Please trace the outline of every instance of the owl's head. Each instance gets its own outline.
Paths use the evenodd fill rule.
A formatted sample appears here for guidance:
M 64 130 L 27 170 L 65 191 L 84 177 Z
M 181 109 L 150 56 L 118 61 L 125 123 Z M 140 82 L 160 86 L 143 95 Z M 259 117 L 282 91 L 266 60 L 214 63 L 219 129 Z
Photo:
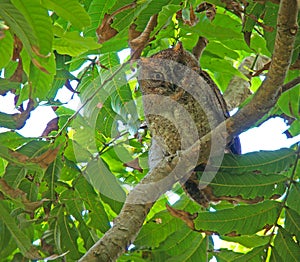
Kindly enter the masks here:
M 151 94 L 168 95 L 174 93 L 180 84 L 180 82 L 186 75 L 187 68 L 199 72 L 199 64 L 196 58 L 189 52 L 184 49 L 180 41 L 175 47 L 164 50 L 157 53 L 147 58 L 141 58 L 139 62 L 139 73 L 138 80 L 143 94 Z

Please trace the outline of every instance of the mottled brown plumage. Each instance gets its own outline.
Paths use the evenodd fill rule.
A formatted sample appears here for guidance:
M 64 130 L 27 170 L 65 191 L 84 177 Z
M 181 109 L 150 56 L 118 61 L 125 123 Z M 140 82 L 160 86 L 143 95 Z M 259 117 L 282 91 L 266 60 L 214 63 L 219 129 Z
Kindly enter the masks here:
M 142 58 L 140 64 L 139 82 L 143 97 L 145 113 L 148 127 L 153 137 L 162 149 L 165 155 L 174 154 L 180 150 L 187 149 L 200 138 L 208 133 L 225 119 L 229 116 L 227 111 L 225 102 L 217 87 L 208 74 L 202 71 L 196 58 L 189 52 L 183 49 L 181 42 L 174 47 L 164 50 L 148 58 Z M 182 181 L 182 187 L 195 201 L 204 206 L 208 206 L 209 201 L 211 200 L 205 189 L 200 189 L 195 171 L 190 178 L 186 181 Z

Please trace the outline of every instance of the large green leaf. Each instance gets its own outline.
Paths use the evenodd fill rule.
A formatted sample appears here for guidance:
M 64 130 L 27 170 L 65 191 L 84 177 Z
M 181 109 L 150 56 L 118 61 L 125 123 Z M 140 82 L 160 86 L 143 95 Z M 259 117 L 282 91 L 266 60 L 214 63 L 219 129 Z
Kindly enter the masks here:
M 80 29 L 82 29 L 82 28 L 90 25 L 90 18 L 86 11 L 85 10 L 80 4 L 77 0 L 42 0 L 42 5 L 53 11 L 58 15 L 66 20 L 71 22 L 74 26 Z
M 292 235 L 289 234 L 284 228 L 280 227 L 279 228 L 274 242 L 274 246 L 280 256 L 283 262 L 284 261 L 295 261 L 295 262 L 300 260 L 300 248 L 298 244 L 293 240 Z
M 90 5 L 88 11 L 91 21 L 91 25 L 90 26 L 86 28 L 84 32 L 85 36 L 89 36 L 94 37 L 97 28 L 100 24 L 105 14 L 105 13 L 109 13 L 110 8 L 115 4 L 116 0 L 102 0 L 104 1 L 93 0 Z
M 266 11 L 264 17 L 264 23 L 268 26 L 274 29 L 272 30 L 264 30 L 264 35 L 267 43 L 267 47 L 271 54 L 273 52 L 277 28 L 277 18 L 278 8 L 279 8 L 278 4 L 275 4 L 269 1 L 267 1 L 266 6 Z
M 88 222 L 88 226 L 92 228 L 97 229 L 104 233 L 110 228 L 109 220 L 107 215 L 103 204 L 98 195 L 93 188 L 82 175 L 79 178 L 75 180 L 74 185 L 77 192 L 78 192 L 86 207 L 89 210 L 88 215 L 90 217 L 90 221 Z
M 1 95 L 6 93 L 7 92 L 11 90 L 14 90 L 19 91 L 20 87 L 20 84 L 15 82 L 9 81 L 10 80 L 0 78 L 0 93 Z M 0 47 L 0 51 L 1 53 L 1 49 Z M 1 44 L 1 39 L 0 42 Z
M 98 160 L 94 160 L 89 162 L 86 168 L 84 173 L 89 182 L 94 186 L 96 190 L 105 196 L 114 200 L 118 202 L 122 202 L 124 201 L 126 196 L 124 191 L 121 187 L 115 176 L 112 174 L 108 167 L 103 161 L 103 160 L 99 158 Z
M 244 246 L 248 248 L 250 248 L 262 246 L 266 245 L 269 243 L 271 236 L 261 236 L 254 234 L 256 235 L 247 235 L 231 237 L 229 236 L 221 236 L 221 239 L 231 242 L 235 242 L 239 243 Z
M 299 202 L 300 196 L 300 187 L 299 183 L 293 183 L 291 187 L 290 192 L 288 196 L 287 203 L 288 207 L 292 208 L 294 210 L 300 214 L 300 200 Z
M 80 234 L 84 241 L 84 245 L 86 249 L 89 249 L 94 243 L 97 239 L 93 236 L 84 219 L 84 212 L 86 211 L 84 208 L 83 203 L 79 196 L 78 192 L 73 190 L 65 190 L 60 194 L 63 203 L 64 203 L 68 212 L 68 214 L 74 217 L 74 220 L 78 221 L 79 225 L 78 226 L 78 230 Z
M 39 259 L 40 257 L 35 247 L 33 247 L 32 242 L 25 232 L 22 231 L 18 226 L 14 218 L 13 220 L 7 208 L 7 205 L 3 202 L 1 201 L 0 204 L 1 211 L 0 214 L 0 218 L 3 222 L 10 232 L 14 240 L 17 244 L 18 247 L 24 256 L 31 259 Z
M 176 232 L 179 228 L 188 227 L 181 220 L 174 217 L 170 215 L 170 213 L 165 210 L 158 212 L 153 216 L 147 222 L 142 228 L 139 234 L 134 243 L 138 247 L 142 247 L 146 246 L 147 247 L 156 248 L 172 234 Z M 183 196 L 181 201 L 175 204 L 171 207 L 178 209 L 184 209 L 193 212 L 197 210 L 194 205 L 187 197 Z M 157 223 L 154 221 L 161 221 L 161 223 Z M 192 209 L 190 208 L 192 204 Z
M 71 259 L 76 260 L 80 258 L 82 254 L 79 251 L 77 242 L 78 232 L 73 220 L 72 221 L 71 217 L 66 215 L 64 209 L 61 205 L 58 210 L 56 219 L 55 224 L 54 233 L 54 237 L 57 247 L 59 247 L 59 252 L 65 251 L 64 252 L 68 251 L 69 253 L 68 255 Z
M 72 32 L 64 32 L 63 29 L 58 26 L 55 26 L 54 30 L 54 34 L 58 37 L 54 39 L 53 45 L 53 49 L 54 49 L 60 54 L 66 54 L 72 56 L 77 56 L 89 50 L 92 50 L 97 49 L 102 46 L 96 42 L 94 38 L 90 37 L 82 37 L 79 32 L 74 31 Z
M 32 54 L 32 47 L 37 46 L 38 46 L 38 42 L 37 38 L 38 36 L 34 34 L 35 32 L 32 27 L 30 23 L 26 20 L 25 16 L 13 5 L 10 0 L 4 0 L 0 2 L 0 16 L 2 17 L 13 32 L 15 34 L 19 37 L 26 49 L 28 53 Z
M 295 235 L 298 241 L 300 240 L 300 226 L 299 222 L 300 220 L 300 214 L 293 210 L 294 209 L 287 208 L 285 209 L 286 211 L 285 228 L 290 234 Z
M 238 261 L 245 261 L 258 262 L 265 261 L 266 255 L 266 248 L 264 247 L 258 247 L 251 250 L 251 251 L 246 254 L 235 259 L 230 261 L 240 262 Z
M 171 262 L 182 261 L 195 261 L 193 262 L 202 261 L 207 261 L 207 256 L 206 252 L 207 246 L 207 239 L 197 232 L 191 231 L 188 227 L 184 227 L 170 235 L 169 235 L 167 239 L 159 245 L 159 248 L 154 250 L 153 259 L 155 261 L 167 261 Z M 177 247 L 180 246 L 180 248 Z
M 24 16 L 26 20 L 32 29 L 32 34 L 36 37 L 38 45 L 36 46 L 37 50 L 34 51 L 38 54 L 41 54 L 47 56 L 51 53 L 52 47 L 53 36 L 52 29 L 51 20 L 46 9 L 40 5 L 40 0 L 10 0 L 13 4 Z
M 294 150 L 285 148 L 279 150 L 273 151 L 265 151 L 253 152 L 242 155 L 236 155 L 226 154 L 220 167 L 220 171 L 224 172 L 233 173 L 249 173 L 251 172 L 255 174 L 268 173 L 270 174 L 275 173 L 280 173 L 285 171 L 292 167 L 295 161 L 296 154 Z
M 274 195 L 282 195 L 285 191 L 285 183 L 289 180 L 285 176 L 273 174 L 274 175 L 256 174 L 247 173 L 243 174 L 231 174 L 219 172 L 210 184 L 212 186 L 214 195 L 219 196 L 241 196 L 245 199 L 255 199 L 256 197 L 260 197 L 269 198 Z
M 13 53 L 13 39 L 11 34 L 9 31 L 5 31 L 7 32 L 4 32 L 4 36 L 1 40 L 0 38 L 0 69 L 6 66 L 9 62 L 12 57 Z M 2 90 L 1 85 L 1 81 L 0 83 L 0 95 Z
M 37 98 L 41 101 L 46 100 L 49 90 L 51 90 L 52 82 L 54 78 L 54 74 L 56 73 L 55 69 L 56 67 L 54 54 L 52 54 L 47 58 L 36 57 L 34 61 L 30 58 L 27 52 L 22 52 L 21 55 L 23 63 L 23 68 L 28 76 L 29 80 L 29 85 L 33 96 Z
M 247 206 L 238 206 L 231 208 L 215 211 L 217 212 L 201 212 L 195 220 L 195 225 L 196 229 L 204 230 L 208 230 L 222 234 L 227 234 L 231 233 L 242 234 L 250 235 L 262 230 L 265 225 L 271 225 L 275 223 L 277 218 L 280 207 L 280 203 L 273 201 L 266 201 L 261 203 Z

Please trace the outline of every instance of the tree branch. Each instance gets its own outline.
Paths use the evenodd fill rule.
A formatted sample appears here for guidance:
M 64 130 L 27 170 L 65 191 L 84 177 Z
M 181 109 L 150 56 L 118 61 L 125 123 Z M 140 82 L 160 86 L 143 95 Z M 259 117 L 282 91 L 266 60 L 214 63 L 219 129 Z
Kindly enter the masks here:
M 282 93 L 287 91 L 293 88 L 299 84 L 300 82 L 300 76 L 296 78 L 287 83 L 282 86 Z
M 297 0 L 281 0 L 278 18 L 278 29 L 276 37 L 273 59 L 266 79 L 252 100 L 242 109 L 235 115 L 227 120 L 210 133 L 200 139 L 190 148 L 182 152 L 181 156 L 176 155 L 162 160 L 158 166 L 154 167 L 142 181 L 130 192 L 122 209 L 119 215 L 115 220 L 113 227 L 78 261 L 101 261 L 105 262 L 110 261 L 115 261 L 135 239 L 142 226 L 146 216 L 158 197 L 172 187 L 173 184 L 180 178 L 169 175 L 176 165 L 180 163 L 183 170 L 191 170 L 195 167 L 188 160 L 191 155 L 200 150 L 201 153 L 197 164 L 205 163 L 209 154 L 209 146 L 206 146 L 210 141 L 214 133 L 224 137 L 229 140 L 234 136 L 248 129 L 273 107 L 278 99 L 281 88 L 289 66 L 295 38 L 297 31 Z M 220 132 L 223 128 L 225 124 L 228 132 L 225 134 Z

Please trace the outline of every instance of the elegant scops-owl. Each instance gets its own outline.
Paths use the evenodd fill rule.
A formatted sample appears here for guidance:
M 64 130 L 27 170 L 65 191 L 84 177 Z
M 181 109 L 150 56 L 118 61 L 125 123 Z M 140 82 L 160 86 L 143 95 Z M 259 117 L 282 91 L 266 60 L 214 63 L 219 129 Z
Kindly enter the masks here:
M 147 124 L 153 138 L 159 145 L 165 155 L 175 154 L 180 150 L 187 149 L 200 138 L 205 135 L 222 122 L 229 116 L 227 111 L 225 102 L 219 90 L 208 74 L 202 71 L 196 58 L 189 52 L 183 49 L 181 42 L 174 47 L 164 50 L 148 58 L 142 58 L 139 64 L 140 68 L 138 80 L 143 96 L 144 110 Z M 205 189 L 200 189 L 196 174 L 192 173 L 191 177 L 185 181 L 182 181 L 182 187 L 190 196 L 190 197 L 203 206 L 207 206 L 210 200 Z M 226 145 L 220 145 L 225 149 Z

